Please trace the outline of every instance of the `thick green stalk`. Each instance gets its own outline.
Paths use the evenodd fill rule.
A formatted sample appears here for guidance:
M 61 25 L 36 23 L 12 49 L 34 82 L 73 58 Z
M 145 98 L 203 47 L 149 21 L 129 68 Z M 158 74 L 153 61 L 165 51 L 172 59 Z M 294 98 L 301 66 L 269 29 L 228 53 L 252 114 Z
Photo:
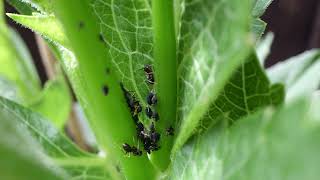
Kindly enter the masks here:
M 162 134 L 160 143 L 161 149 L 153 153 L 152 154 L 151 159 L 154 165 L 156 165 L 159 169 L 164 170 L 166 169 L 170 161 L 170 156 L 173 140 L 172 136 L 165 136 L 165 129 L 172 125 L 173 126 L 176 118 L 177 90 L 177 80 L 176 43 L 175 30 L 173 6 L 173 0 L 152 0 L 152 20 L 154 32 L 154 47 L 155 71 L 156 89 L 159 101 L 158 104 L 158 108 L 160 119 L 157 124 L 157 128 Z
M 84 108 L 88 117 L 90 124 L 96 135 L 99 144 L 107 151 L 107 155 L 111 156 L 120 161 L 122 171 L 125 175 L 127 179 L 153 179 L 155 175 L 155 171 L 145 155 L 141 156 L 126 156 L 122 148 L 122 143 L 127 143 L 133 145 L 137 145 L 137 140 L 134 140 L 135 136 L 135 127 L 130 114 L 118 81 L 114 72 L 110 67 L 111 60 L 106 51 L 103 43 L 99 38 L 100 29 L 98 24 L 90 9 L 89 0 L 80 1 L 78 0 L 54 0 L 55 11 L 63 25 L 66 34 L 69 39 L 71 47 L 77 58 L 79 67 L 86 87 L 82 94 L 78 94 L 78 97 L 81 98 L 80 102 Z

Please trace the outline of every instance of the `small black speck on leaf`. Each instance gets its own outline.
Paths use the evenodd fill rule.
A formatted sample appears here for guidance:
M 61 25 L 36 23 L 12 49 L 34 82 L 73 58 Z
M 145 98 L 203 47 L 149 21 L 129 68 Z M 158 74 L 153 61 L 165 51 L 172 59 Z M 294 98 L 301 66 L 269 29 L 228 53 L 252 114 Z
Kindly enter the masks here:
M 104 85 L 102 89 L 103 93 L 106 97 L 107 94 L 108 96 L 109 90 L 108 86 Z
M 102 42 L 104 42 L 104 38 L 102 33 L 99 33 L 99 40 Z
M 79 30 L 83 28 L 84 28 L 85 25 L 83 21 L 80 21 L 78 25 Z

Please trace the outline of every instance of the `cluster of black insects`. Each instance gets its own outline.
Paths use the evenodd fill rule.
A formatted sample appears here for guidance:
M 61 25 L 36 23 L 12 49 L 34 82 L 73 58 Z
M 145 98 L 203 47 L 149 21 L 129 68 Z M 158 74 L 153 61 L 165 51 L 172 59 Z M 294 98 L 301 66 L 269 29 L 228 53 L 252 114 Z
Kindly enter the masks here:
M 139 115 L 142 111 L 142 107 L 137 99 L 127 90 L 125 88 L 121 82 L 120 84 L 121 88 L 124 94 L 126 102 L 129 108 L 136 127 L 137 138 L 143 143 L 144 150 L 149 154 L 153 151 L 159 150 L 160 146 L 158 145 L 161 135 L 156 131 L 155 126 L 155 122 L 159 120 L 159 115 L 154 108 L 157 104 L 157 99 L 156 94 L 152 91 L 147 95 L 146 99 L 148 106 L 145 110 L 146 115 L 149 119 L 153 120 L 148 130 L 139 120 Z M 147 83 L 152 86 L 155 83 L 153 70 L 151 65 L 145 65 L 143 69 L 147 80 Z M 123 150 L 127 153 L 131 153 L 136 156 L 142 156 L 142 151 L 136 147 L 132 146 L 125 142 L 122 146 Z M 166 135 L 170 136 L 174 136 L 174 130 L 172 126 L 166 129 Z M 103 86 L 102 90 L 105 95 L 107 95 L 109 90 L 107 86 Z M 99 39 L 102 42 L 106 42 L 103 36 L 100 32 Z M 79 27 L 81 28 L 85 25 L 80 22 Z M 108 68 L 107 72 L 111 71 Z
M 143 148 L 149 155 L 152 151 L 156 151 L 160 149 L 160 147 L 158 143 L 160 139 L 161 135 L 156 131 L 155 126 L 155 122 L 159 120 L 159 116 L 157 112 L 153 108 L 157 103 L 157 98 L 155 93 L 150 91 L 146 98 L 148 106 L 145 110 L 146 116 L 153 121 L 152 122 L 148 130 L 139 120 L 138 116 L 141 111 L 142 113 L 142 107 L 137 99 L 125 89 L 121 83 L 122 92 L 123 90 L 124 95 L 129 108 L 136 127 L 137 138 L 143 143 Z M 123 148 L 126 153 L 131 153 L 136 156 L 142 156 L 142 151 L 137 148 L 126 143 L 123 143 Z M 147 80 L 150 85 L 154 85 L 154 77 L 152 67 L 151 65 L 144 65 L 144 69 Z M 170 126 L 166 131 L 166 135 L 173 135 L 173 128 Z

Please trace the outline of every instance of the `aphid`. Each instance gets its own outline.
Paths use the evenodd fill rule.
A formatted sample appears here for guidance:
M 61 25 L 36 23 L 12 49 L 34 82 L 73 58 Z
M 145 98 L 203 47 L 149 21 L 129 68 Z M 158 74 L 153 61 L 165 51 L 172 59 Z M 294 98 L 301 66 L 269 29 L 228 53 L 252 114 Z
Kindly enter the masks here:
M 80 21 L 78 25 L 79 30 L 83 28 L 84 26 L 85 25 L 83 21 Z
M 126 143 L 125 142 L 122 146 L 124 150 L 126 153 L 126 154 L 131 153 L 136 156 L 140 156 L 142 155 L 142 151 L 138 149 L 134 146 L 130 146 L 130 145 Z
M 144 68 L 143 68 L 146 75 L 147 81 L 149 84 L 154 84 L 154 79 L 153 70 L 151 65 L 145 65 Z
M 132 151 L 133 155 L 137 156 L 141 156 L 142 155 L 142 151 L 137 148 L 133 146 L 132 147 Z
M 145 65 L 144 68 L 145 73 L 149 74 L 153 73 L 153 70 L 151 65 Z
M 165 133 L 166 133 L 167 136 L 173 136 L 174 134 L 174 128 L 171 126 L 167 128 Z
M 132 152 L 132 148 L 129 144 L 125 143 L 123 144 L 122 145 L 123 149 L 127 155 L 127 153 L 130 153 Z
M 159 115 L 155 110 L 152 114 L 152 118 L 156 120 L 154 121 L 158 121 L 159 119 Z
M 110 68 L 106 68 L 105 71 L 107 75 L 110 74 Z
M 146 75 L 147 81 L 148 83 L 152 85 L 154 84 L 154 75 L 152 74 L 148 74 Z
M 102 42 L 104 42 L 104 37 L 102 33 L 99 33 L 99 40 Z
M 109 90 L 108 86 L 104 85 L 102 88 L 103 93 L 106 97 L 107 94 L 108 96 Z
M 134 111 L 135 107 L 135 101 L 133 97 L 124 87 L 122 83 L 120 83 L 121 88 L 124 94 L 126 102 L 129 107 L 132 113 Z
M 142 123 L 140 122 L 139 121 L 136 125 L 136 130 L 139 132 L 144 131 L 144 127 Z
M 152 122 L 149 128 L 150 130 L 150 132 L 155 132 L 155 126 L 153 122 Z
M 139 122 L 136 124 L 137 136 L 140 140 L 144 142 L 147 137 L 148 139 L 148 135 L 145 131 L 145 129 L 142 123 Z
M 155 93 L 151 92 L 150 92 L 147 97 L 146 100 L 149 105 L 153 105 L 157 104 L 157 98 Z
M 134 121 L 135 124 L 138 123 L 139 120 L 138 115 L 133 115 L 132 117 Z
M 155 144 L 159 141 L 161 136 L 160 135 L 159 133 L 155 132 L 154 132 L 150 134 L 151 141 Z
M 142 108 L 139 102 L 138 101 L 134 101 L 133 105 L 132 106 L 132 113 L 135 115 L 141 112 L 142 110 Z
M 145 114 L 146 112 L 147 117 L 151 119 L 153 116 L 153 112 L 151 108 L 149 107 L 148 106 L 145 110 Z

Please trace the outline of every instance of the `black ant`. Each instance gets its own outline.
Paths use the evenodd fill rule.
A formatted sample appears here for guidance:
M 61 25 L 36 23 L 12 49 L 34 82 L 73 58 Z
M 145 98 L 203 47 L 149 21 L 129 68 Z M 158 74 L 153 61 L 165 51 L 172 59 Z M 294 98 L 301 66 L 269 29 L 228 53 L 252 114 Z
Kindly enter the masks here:
M 154 84 L 154 77 L 153 70 L 151 65 L 145 65 L 143 69 L 144 69 L 145 75 L 146 73 L 147 82 L 152 85 Z
M 153 105 L 157 104 L 157 98 L 155 93 L 151 92 L 150 92 L 147 97 L 146 100 L 149 105 Z
M 169 136 L 173 136 L 174 134 L 174 128 L 171 126 L 167 128 L 166 131 L 166 135 Z

